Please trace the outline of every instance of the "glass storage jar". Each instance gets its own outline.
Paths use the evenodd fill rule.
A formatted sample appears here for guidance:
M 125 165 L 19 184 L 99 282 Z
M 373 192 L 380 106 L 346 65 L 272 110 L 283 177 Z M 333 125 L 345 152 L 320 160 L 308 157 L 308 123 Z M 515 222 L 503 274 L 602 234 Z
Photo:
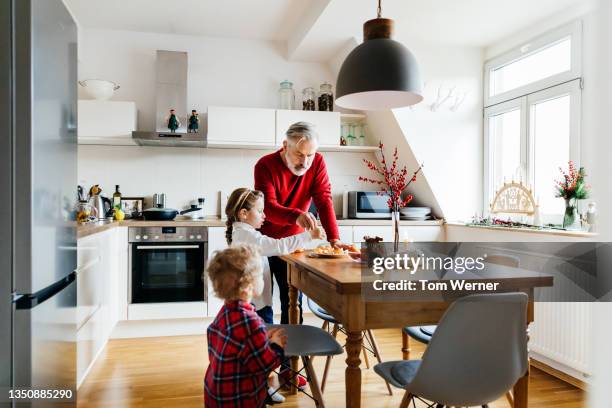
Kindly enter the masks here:
M 315 99 L 316 93 L 314 89 L 315 88 L 309 87 L 304 89 L 302 92 L 302 110 L 316 110 L 315 107 Z
M 315 98 L 316 94 L 314 88 L 310 87 L 308 87 L 303 89 L 302 94 L 303 109 L 301 110 L 308 111 L 315 111 Z
M 332 85 L 328 83 L 324 83 L 320 85 L 318 101 L 318 111 L 333 111 L 333 98 Z
M 280 87 L 278 92 L 279 94 L 279 109 L 290 109 L 288 110 L 294 109 L 295 101 L 295 95 L 293 87 L 293 83 L 287 80 L 285 80 L 280 83 Z

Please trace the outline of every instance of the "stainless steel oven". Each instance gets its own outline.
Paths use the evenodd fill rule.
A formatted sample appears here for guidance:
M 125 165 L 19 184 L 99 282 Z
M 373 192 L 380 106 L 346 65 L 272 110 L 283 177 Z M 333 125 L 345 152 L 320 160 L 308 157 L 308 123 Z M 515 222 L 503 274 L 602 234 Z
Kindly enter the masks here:
M 168 227 L 130 227 L 128 236 L 130 263 L 131 267 L 129 285 L 130 303 L 149 303 L 203 301 L 207 301 L 205 267 L 206 263 L 208 234 L 207 227 Z

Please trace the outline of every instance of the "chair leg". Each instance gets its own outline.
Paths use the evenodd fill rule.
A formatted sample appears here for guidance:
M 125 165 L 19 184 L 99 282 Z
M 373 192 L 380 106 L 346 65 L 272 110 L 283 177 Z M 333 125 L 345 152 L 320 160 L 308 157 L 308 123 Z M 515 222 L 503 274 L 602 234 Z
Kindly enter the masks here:
M 325 388 L 326 381 L 332 357 L 333 356 L 327 356 L 323 375 L 321 385 L 321 391 L 323 392 Z M 332 331 L 332 336 L 335 340 L 336 339 L 339 328 L 338 323 L 334 323 L 334 325 Z
M 325 320 L 323 321 L 322 330 L 324 330 L 328 332 L 329 322 Z
M 365 342 L 363 342 L 362 345 L 362 350 L 363 352 L 365 365 L 368 370 L 370 367 L 368 356 L 368 354 L 367 350 L 365 346 Z
M 413 395 L 407 391 L 406 391 L 402 399 L 400 406 L 400 408 L 409 408 L 409 405 L 413 398 Z
M 302 359 L 303 363 L 306 368 L 306 372 L 308 377 L 310 390 L 315 400 L 316 406 L 319 408 L 325 408 L 325 407 L 322 395 L 322 391 L 319 387 L 318 380 L 316 376 L 315 371 L 313 367 L 311 359 L 307 356 L 303 356 Z
M 407 334 L 402 330 L 402 356 L 403 360 L 409 360 L 410 358 L 410 353 L 409 338 Z
M 371 346 L 372 346 L 375 356 L 378 362 L 378 363 L 382 363 L 382 359 L 380 353 L 375 337 L 372 331 L 373 330 L 368 329 L 366 333 L 367 336 L 369 336 Z M 387 390 L 388 388 L 389 395 L 393 395 L 392 389 L 389 383 L 387 382 L 386 381 Z
M 510 405 L 510 407 L 514 407 L 514 399 L 512 394 L 511 391 L 507 391 L 505 395 Z

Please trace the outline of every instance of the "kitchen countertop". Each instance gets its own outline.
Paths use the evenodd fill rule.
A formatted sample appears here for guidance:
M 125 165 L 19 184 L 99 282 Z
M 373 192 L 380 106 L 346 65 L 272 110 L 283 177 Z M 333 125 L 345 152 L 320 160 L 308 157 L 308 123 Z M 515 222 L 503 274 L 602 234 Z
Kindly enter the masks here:
M 225 220 L 221 220 L 219 216 L 210 216 L 200 220 L 194 220 L 187 218 L 178 218 L 172 221 L 156 221 L 134 220 L 128 220 L 108 222 L 102 222 L 79 225 L 77 228 L 77 238 L 81 238 L 113 228 L 118 227 L 157 226 L 191 226 L 214 227 L 225 227 Z M 351 219 L 337 219 L 338 226 L 391 226 L 391 220 Z M 413 221 L 402 220 L 399 225 L 406 226 L 439 226 L 443 225 L 443 220 Z

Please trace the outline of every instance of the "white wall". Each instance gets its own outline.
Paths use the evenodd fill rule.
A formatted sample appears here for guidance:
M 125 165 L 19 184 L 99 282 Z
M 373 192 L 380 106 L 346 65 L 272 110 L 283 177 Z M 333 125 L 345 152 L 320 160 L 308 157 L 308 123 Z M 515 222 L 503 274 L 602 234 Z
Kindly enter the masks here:
M 121 86 L 112 99 L 116 100 L 135 101 L 139 112 L 138 123 L 141 130 L 154 130 L 155 106 L 155 66 L 156 50 L 188 51 L 188 109 L 194 108 L 202 112 L 210 105 L 273 108 L 277 107 L 277 93 L 280 82 L 285 79 L 292 81 L 297 95 L 301 98 L 301 90 L 307 86 L 317 86 L 326 81 L 330 82 L 333 78 L 327 66 L 321 63 L 291 62 L 285 59 L 284 44 L 279 42 L 134 32 L 124 31 L 84 29 L 81 38 L 82 43 L 78 75 L 79 79 L 98 78 L 114 81 Z M 80 88 L 80 97 L 86 98 Z
M 424 176 L 446 220 L 466 220 L 482 209 L 482 148 L 483 144 L 482 129 L 482 70 L 483 58 L 481 49 L 472 47 L 448 47 L 422 44 L 409 46 L 418 59 L 425 83 L 425 100 L 412 108 L 394 109 L 393 114 L 417 162 L 425 164 Z M 436 99 L 440 85 L 444 88 L 444 96 L 450 87 L 456 87 L 457 92 L 468 92 L 466 99 L 456 112 L 449 111 L 450 102 L 434 113 L 428 108 Z M 389 145 L 401 143 L 401 140 L 393 140 Z
M 205 214 L 214 215 L 219 213 L 218 195 L 220 190 L 229 193 L 237 187 L 253 187 L 253 168 L 258 159 L 271 151 L 257 150 L 181 148 L 132 146 L 102 146 L 80 145 L 78 167 L 79 182 L 88 187 L 93 184 L 100 184 L 105 194 L 112 195 L 115 184 L 119 184 L 123 195 L 131 197 L 151 197 L 155 192 L 166 193 L 168 207 L 182 209 L 188 206 L 190 201 L 198 197 L 206 197 Z M 338 152 L 323 152 L 331 182 L 336 214 L 342 214 L 342 192 L 346 190 L 372 190 L 371 186 L 358 181 L 358 176 L 366 173 L 361 158 L 374 159 L 373 155 Z
M 293 82 L 297 97 L 301 99 L 301 89 L 307 86 L 317 86 L 324 81 L 332 82 L 333 76 L 326 64 L 287 61 L 283 43 L 264 41 L 88 29 L 82 31 L 79 64 L 79 79 L 98 78 L 112 80 L 121 86 L 113 100 L 136 101 L 139 129 L 150 130 L 154 128 L 155 114 L 155 58 L 157 49 L 184 51 L 189 52 L 188 109 L 195 108 L 202 112 L 210 105 L 276 108 L 278 83 L 286 78 Z M 106 194 L 111 194 L 118 183 L 124 196 L 150 196 L 156 192 L 166 192 L 169 206 L 182 209 L 194 198 L 203 195 L 206 199 L 205 214 L 217 214 L 219 210 L 217 199 L 219 190 L 230 192 L 233 188 L 253 185 L 253 165 L 267 151 L 255 151 L 224 149 L 129 147 L 79 145 L 79 180 L 87 187 L 92 184 L 100 184 Z M 365 173 L 365 167 L 361 161 L 363 157 L 374 158 L 372 154 L 324 153 L 332 182 L 336 211 L 341 212 L 341 195 L 343 190 L 371 190 L 371 186 L 358 182 L 357 177 Z

